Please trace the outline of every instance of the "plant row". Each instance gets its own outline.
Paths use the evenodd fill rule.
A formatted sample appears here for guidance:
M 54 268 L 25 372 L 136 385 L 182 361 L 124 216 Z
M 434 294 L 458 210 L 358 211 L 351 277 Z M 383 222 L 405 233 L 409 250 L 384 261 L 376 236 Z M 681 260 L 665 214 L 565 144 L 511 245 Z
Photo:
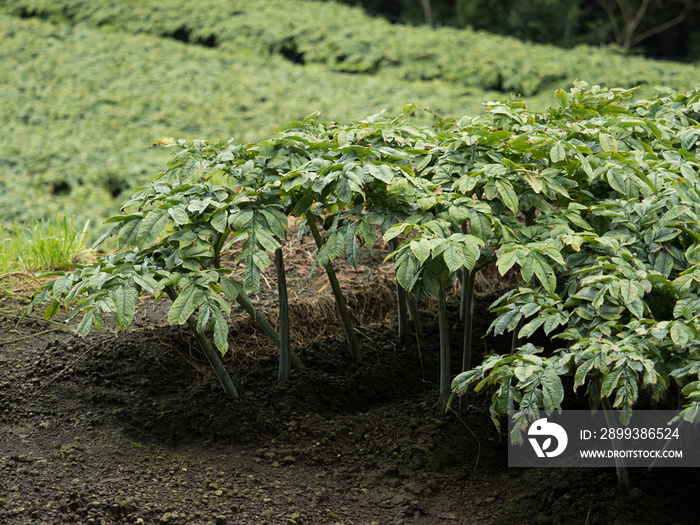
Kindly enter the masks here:
M 131 32 L 169 36 L 206 46 L 218 46 L 235 53 L 245 49 L 258 55 L 279 54 L 296 63 L 318 64 L 329 70 L 352 73 L 375 74 L 381 71 L 404 80 L 438 80 L 481 89 L 517 93 L 528 96 L 551 90 L 579 79 L 598 84 L 628 87 L 643 84 L 668 86 L 677 89 L 689 89 L 696 83 L 697 67 L 628 57 L 587 45 L 564 51 L 551 46 L 528 44 L 515 39 L 467 30 L 392 25 L 384 19 L 368 16 L 360 10 L 335 3 L 303 0 L 256 0 L 233 4 L 225 0 L 208 0 L 193 4 L 184 0 L 167 0 L 155 3 L 98 1 L 87 3 L 77 0 L 11 0 L 6 3 L 10 12 L 27 16 L 39 16 Z
M 151 35 L 137 35 L 100 28 L 0 15 L 0 115 L 5 131 L 0 136 L 0 224 L 10 227 L 16 220 L 23 221 L 42 212 L 51 218 L 58 214 L 74 215 L 81 226 L 90 219 L 92 242 L 104 232 L 99 225 L 132 193 L 167 162 L 168 153 L 147 147 L 161 135 L 219 138 L 234 136 L 241 142 L 265 137 L 283 122 L 300 118 L 319 109 L 327 119 L 346 121 L 361 118 L 384 108 L 398 113 L 406 99 L 449 113 L 479 111 L 485 95 L 464 96 L 463 90 L 449 85 L 437 86 L 429 82 L 385 81 L 376 77 L 348 76 L 318 68 L 299 68 L 279 57 L 241 51 L 205 48 Z
M 78 331 L 86 335 L 92 325 L 101 327 L 104 312 L 113 312 L 117 326 L 124 330 L 132 320 L 140 293 L 172 298 L 168 320 L 191 325 L 204 349 L 210 336 L 221 354 L 228 349 L 226 316 L 235 301 L 263 323 L 245 295 L 257 289 L 274 256 L 279 277 L 284 276 L 281 246 L 290 217 L 301 218 L 301 231 L 310 231 L 317 243 L 316 261 L 332 278 L 334 260 L 341 257 L 356 265 L 361 245 L 374 246 L 377 228 L 393 249 L 402 331 L 420 330 L 414 298 L 437 297 L 440 324 L 441 398 L 490 385 L 493 391 L 491 411 L 494 419 L 515 410 L 515 442 L 538 409 L 560 410 L 565 397 L 562 377 L 571 376 L 575 392 L 583 388 L 592 406 L 616 408 L 627 422 L 643 390 L 655 401 L 666 395 L 674 381 L 681 388 L 684 419 L 698 421 L 699 374 L 700 192 L 698 152 L 700 147 L 700 87 L 683 95 L 664 88 L 654 98 L 634 101 L 632 91 L 577 84 L 568 92 L 556 91 L 557 106 L 545 112 L 531 112 L 518 100 L 489 104 L 485 115 L 457 120 L 432 115 L 432 125 L 421 124 L 421 110 L 410 105 L 395 119 L 380 114 L 349 125 L 319 122 L 314 116 L 290 123 L 268 139 L 251 143 L 161 140 L 159 144 L 177 151 L 167 168 L 127 201 L 104 238 L 116 237 L 121 251 L 55 279 L 38 292 L 33 304 L 48 303 L 47 318 L 65 306 L 69 319 L 82 315 Z M 498 316 L 489 329 L 496 334 L 510 332 L 514 341 L 509 355 L 489 355 L 474 369 L 471 362 L 473 278 L 480 269 L 494 261 L 502 274 L 517 267 L 521 283 L 491 305 Z M 463 371 L 451 382 L 445 290 L 458 280 L 462 281 L 464 326 Z M 360 363 L 361 356 L 339 287 L 334 287 L 352 359 Z M 235 245 L 245 278 L 239 283 L 221 263 L 222 256 Z M 536 347 L 530 340 L 539 333 L 552 338 L 546 348 Z M 284 337 L 267 324 L 266 333 L 281 344 Z M 288 361 L 295 358 L 288 348 L 281 353 Z M 214 366 L 217 358 L 210 344 L 209 356 Z

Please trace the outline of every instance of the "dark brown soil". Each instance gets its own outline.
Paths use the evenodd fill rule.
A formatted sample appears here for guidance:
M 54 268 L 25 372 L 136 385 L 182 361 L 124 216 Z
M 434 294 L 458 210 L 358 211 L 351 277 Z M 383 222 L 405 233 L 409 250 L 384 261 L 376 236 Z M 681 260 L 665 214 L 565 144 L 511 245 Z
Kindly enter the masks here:
M 229 400 L 209 373 L 193 339 L 183 327 L 162 325 L 163 307 L 144 303 L 133 327 L 121 335 L 107 329 L 83 339 L 34 319 L 18 325 L 12 315 L 3 313 L 0 322 L 0 524 L 42 523 L 302 524 L 618 524 L 699 523 L 695 499 L 699 478 L 695 470 L 632 470 L 630 490 L 617 485 L 614 469 L 508 469 L 505 436 L 499 435 L 488 414 L 489 393 L 479 393 L 447 413 L 438 409 L 436 395 L 437 327 L 430 304 L 423 314 L 426 332 L 421 339 L 398 340 L 392 311 L 357 328 L 363 348 L 364 365 L 352 365 L 339 330 L 307 314 L 308 344 L 295 348 L 308 368 L 294 371 L 290 383 L 278 383 L 275 355 L 255 360 L 240 358 L 256 353 L 244 347 L 262 334 L 232 334 L 229 367 L 242 399 Z M 483 334 L 490 321 L 489 298 L 481 298 L 477 308 L 477 330 Z M 370 303 L 379 284 L 370 282 L 356 299 Z M 454 355 L 460 347 L 461 330 L 453 304 Z M 489 352 L 505 350 L 505 342 L 487 338 L 483 345 Z

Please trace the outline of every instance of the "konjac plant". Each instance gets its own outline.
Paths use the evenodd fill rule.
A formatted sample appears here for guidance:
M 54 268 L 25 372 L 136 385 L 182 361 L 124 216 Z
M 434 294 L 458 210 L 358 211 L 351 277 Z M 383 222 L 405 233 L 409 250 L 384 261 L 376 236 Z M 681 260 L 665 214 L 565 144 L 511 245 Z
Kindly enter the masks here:
M 120 250 L 44 284 L 32 304 L 48 303 L 47 319 L 64 307 L 69 319 L 83 315 L 77 330 L 83 334 L 103 323 L 103 313 L 111 312 L 122 331 L 131 323 L 140 293 L 172 299 L 168 320 L 191 327 L 228 393 L 236 391 L 217 355 L 228 351 L 226 317 L 234 302 L 250 313 L 281 348 L 281 362 L 300 362 L 248 298 L 275 257 L 282 301 L 284 284 L 281 246 L 290 216 L 300 220 L 300 232 L 310 231 L 318 246 L 316 261 L 333 280 L 333 262 L 339 257 L 357 265 L 361 245 L 374 246 L 378 230 L 389 245 L 397 279 L 401 331 L 420 330 L 415 299 L 437 298 L 440 335 L 440 393 L 443 404 L 452 396 L 489 387 L 493 392 L 491 411 L 494 421 L 512 411 L 516 425 L 510 439 L 517 442 L 537 410 L 560 410 L 566 395 L 561 378 L 571 376 L 574 392 L 584 387 L 591 406 L 621 410 L 622 422 L 628 422 L 643 389 L 656 401 L 667 395 L 673 382 L 680 386 L 679 417 L 692 423 L 700 420 L 699 294 L 700 286 L 700 123 L 700 87 L 683 95 L 661 88 L 654 98 L 634 100 L 634 90 L 609 89 L 578 83 L 568 92 L 556 91 L 556 106 L 545 112 L 530 112 L 519 99 L 487 104 L 485 115 L 449 120 L 409 105 L 395 118 L 378 115 L 351 124 L 323 123 L 315 115 L 289 124 L 267 139 L 250 143 L 160 140 L 160 145 L 177 151 L 168 166 L 124 205 L 106 236 L 116 238 Z M 491 306 L 497 316 L 490 329 L 494 334 L 512 333 L 511 353 L 488 356 L 472 369 L 473 278 L 480 269 L 494 261 L 501 274 L 517 268 L 521 281 Z M 464 340 L 461 374 L 451 370 L 445 290 L 461 281 Z M 362 356 L 338 282 L 333 287 L 352 359 L 359 364 Z M 245 276 L 237 282 L 220 261 L 234 246 Z M 547 348 L 535 347 L 533 336 L 548 336 Z M 289 378 L 287 365 L 280 367 L 280 378 Z

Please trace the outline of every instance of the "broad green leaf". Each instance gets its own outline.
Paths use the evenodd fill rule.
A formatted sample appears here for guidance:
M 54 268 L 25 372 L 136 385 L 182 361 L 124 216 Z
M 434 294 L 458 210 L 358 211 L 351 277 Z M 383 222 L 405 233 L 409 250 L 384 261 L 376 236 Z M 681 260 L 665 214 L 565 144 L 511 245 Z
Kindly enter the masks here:
M 618 152 L 618 144 L 617 140 L 610 135 L 602 132 L 598 134 L 601 147 L 605 152 Z
M 523 279 L 527 282 L 529 282 L 533 274 L 536 276 L 542 285 L 548 292 L 553 293 L 555 292 L 556 284 L 556 277 L 554 271 L 551 266 L 543 256 L 536 252 L 531 252 L 530 254 L 521 268 L 521 272 Z
M 222 290 L 228 299 L 235 303 L 238 295 L 241 291 L 240 285 L 228 277 L 221 277 L 220 281 L 220 285 Z
M 670 323 L 670 330 L 669 330 L 671 338 L 674 344 L 683 348 L 687 345 L 689 341 L 695 338 L 694 330 L 684 322 L 679 320 Z
M 405 256 L 397 260 L 396 277 L 399 284 L 405 289 L 410 291 L 412 284 L 421 264 L 416 257 L 409 253 Z
M 601 397 L 609 397 L 617 387 L 619 383 L 621 377 L 625 369 L 622 365 L 620 367 L 611 371 L 605 376 L 602 384 L 601 393 Z
M 564 389 L 560 377 L 556 373 L 551 366 L 546 368 L 545 369 L 541 382 L 543 398 L 544 409 L 549 411 L 559 408 L 564 398 Z
M 200 334 L 204 335 L 206 332 L 208 324 L 210 317 L 211 310 L 208 304 L 204 304 L 200 309 L 198 314 L 197 325 L 196 329 Z
M 623 280 L 620 285 L 620 296 L 623 302 L 623 304 L 628 305 L 638 297 L 638 292 L 637 288 L 634 283 L 628 280 Z
M 156 208 L 148 213 L 140 223 L 138 229 L 136 236 L 136 243 L 139 249 L 143 250 L 150 245 L 163 233 L 170 223 L 170 216 L 165 209 Z
M 238 231 L 242 229 L 252 220 L 254 216 L 254 212 L 249 210 L 243 210 L 229 216 L 229 220 L 231 229 L 234 232 Z
M 574 382 L 573 388 L 574 392 L 582 385 L 586 382 L 586 377 L 588 373 L 593 367 L 594 363 L 594 359 L 588 359 L 581 364 L 577 369 L 575 373 Z
M 123 285 L 118 287 L 110 294 L 115 304 L 116 308 L 114 315 L 115 323 L 120 331 L 124 332 L 133 319 L 135 313 L 138 300 L 138 292 L 132 287 Z
M 260 211 L 266 219 L 271 230 L 278 238 L 283 239 L 285 235 L 285 231 L 287 224 L 287 220 L 285 215 L 277 210 L 260 209 Z
M 416 201 L 416 202 L 421 210 L 426 211 L 434 207 L 437 203 L 437 198 L 433 195 L 425 197 L 419 198 Z
M 327 237 L 324 245 L 331 260 L 338 257 L 342 257 L 345 252 L 345 241 L 342 235 L 338 232 L 334 232 Z
M 501 335 L 507 330 L 511 331 L 515 328 L 520 317 L 518 310 L 510 310 L 504 313 L 503 313 L 494 321 L 490 327 L 493 331 L 494 335 Z
M 218 308 L 212 308 L 214 319 L 214 327 L 213 332 L 215 345 L 223 356 L 228 350 L 228 334 L 229 330 L 228 325 L 221 312 Z
M 524 339 L 528 338 L 548 319 L 545 317 L 538 317 L 525 324 L 519 332 L 518 335 L 519 338 Z
M 453 205 L 449 207 L 448 212 L 449 217 L 457 224 L 461 224 L 465 222 L 469 216 L 469 210 L 466 206 Z
M 369 167 L 369 172 L 371 176 L 387 184 L 391 183 L 394 177 L 394 172 L 388 165 L 384 164 L 371 164 Z
M 509 249 L 504 251 L 497 254 L 497 267 L 499 272 L 501 276 L 504 276 L 514 265 L 518 260 L 517 255 L 517 249 Z
M 387 230 L 383 236 L 383 239 L 385 243 L 404 233 L 404 231 L 411 225 L 404 223 L 400 223 L 393 226 Z
M 430 256 L 431 251 L 431 247 L 430 242 L 425 239 L 421 239 L 417 240 L 412 240 L 409 245 L 411 250 L 421 264 L 423 264 Z
M 211 218 L 210 223 L 213 228 L 219 233 L 223 233 L 227 226 L 228 218 L 226 210 L 222 209 L 218 209 Z
M 658 254 L 654 262 L 654 270 L 658 272 L 667 277 L 669 277 L 673 269 L 674 264 L 672 256 L 668 253 L 664 251 L 658 252 Z
M 136 239 L 142 219 L 134 219 L 122 224 L 122 226 L 119 231 L 118 244 L 119 248 L 123 248 L 125 246 L 136 246 Z
M 507 180 L 497 179 L 495 183 L 496 188 L 501 200 L 507 208 L 509 208 L 516 215 L 518 211 L 518 199 L 516 194 L 511 184 Z
M 557 163 L 566 160 L 566 153 L 564 148 L 560 142 L 557 142 L 550 150 L 550 158 L 553 163 Z
M 94 317 L 95 311 L 91 309 L 91 310 L 87 311 L 82 319 L 78 325 L 76 329 L 83 337 L 87 336 L 92 326 Z
M 184 205 L 178 204 L 168 209 L 168 213 L 176 224 L 179 226 L 189 223 L 189 216 Z
M 469 215 L 469 222 L 472 234 L 486 241 L 490 234 L 491 226 L 491 222 L 488 216 L 471 209 Z
M 71 288 L 73 277 L 70 273 L 57 278 L 53 284 L 52 293 L 55 299 L 60 299 L 64 293 L 68 291 Z
M 56 299 L 53 299 L 49 305 L 46 309 L 44 315 L 44 319 L 49 319 L 58 312 L 60 306 L 60 302 Z
M 173 323 L 184 324 L 189 318 L 198 306 L 202 304 L 206 298 L 205 292 L 198 286 L 192 284 L 182 289 L 173 303 L 168 313 L 168 322 Z
M 442 256 L 447 266 L 451 273 L 454 273 L 464 265 L 465 261 L 464 253 L 460 247 L 455 245 L 451 243 L 447 247 L 442 253 Z

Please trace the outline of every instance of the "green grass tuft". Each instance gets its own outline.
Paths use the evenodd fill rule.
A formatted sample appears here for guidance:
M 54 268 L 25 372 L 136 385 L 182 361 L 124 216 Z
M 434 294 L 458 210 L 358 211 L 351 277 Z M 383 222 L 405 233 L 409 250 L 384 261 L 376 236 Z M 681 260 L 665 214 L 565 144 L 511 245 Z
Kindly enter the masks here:
M 17 221 L 12 228 L 7 228 L 0 225 L 0 274 L 20 271 L 33 272 L 63 268 L 78 261 L 87 249 L 84 243 L 88 222 L 80 232 L 75 228 L 75 219 L 62 216 L 52 220 L 29 220 L 20 225 Z

